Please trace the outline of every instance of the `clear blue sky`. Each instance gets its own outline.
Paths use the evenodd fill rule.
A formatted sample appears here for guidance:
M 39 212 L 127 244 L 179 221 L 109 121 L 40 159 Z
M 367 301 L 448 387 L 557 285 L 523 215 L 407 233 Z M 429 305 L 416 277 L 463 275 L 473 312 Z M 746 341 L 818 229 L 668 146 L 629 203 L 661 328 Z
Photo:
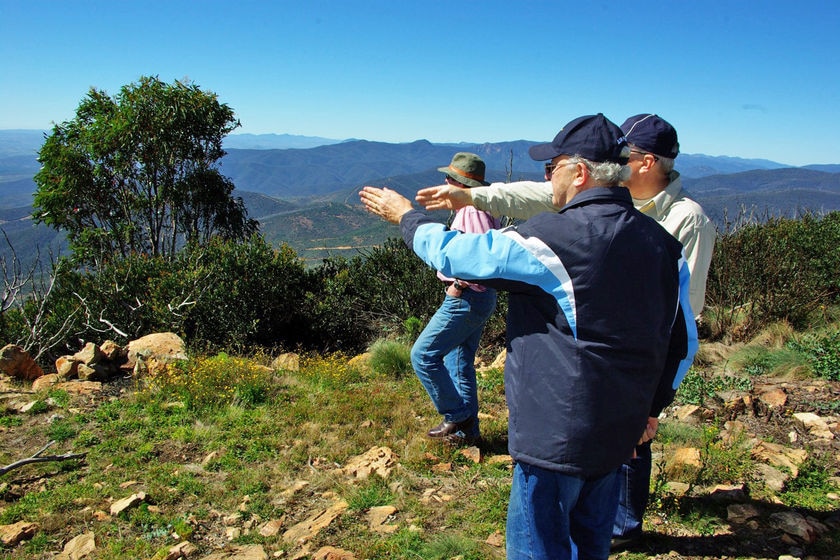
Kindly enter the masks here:
M 91 86 L 111 93 L 147 74 L 165 80 L 188 79 L 233 108 L 242 125 L 238 133 L 277 133 L 396 142 L 426 139 L 435 142 L 494 142 L 520 139 L 549 141 L 564 123 L 580 115 L 602 112 L 619 124 L 629 115 L 654 111 L 673 123 L 679 132 L 682 152 L 769 159 L 786 164 L 840 163 L 840 1 L 671 1 L 453 0 L 225 0 L 0 0 L 0 129 L 45 129 L 71 118 Z

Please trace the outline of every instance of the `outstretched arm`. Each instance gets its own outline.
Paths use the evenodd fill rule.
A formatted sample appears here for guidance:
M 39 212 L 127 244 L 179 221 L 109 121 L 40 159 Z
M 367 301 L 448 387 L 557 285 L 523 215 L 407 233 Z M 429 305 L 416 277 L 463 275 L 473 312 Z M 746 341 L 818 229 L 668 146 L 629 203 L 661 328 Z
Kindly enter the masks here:
M 472 205 L 497 217 L 506 216 L 518 219 L 527 219 L 541 212 L 560 210 L 553 203 L 553 190 L 550 182 L 518 181 L 511 183 L 494 183 L 489 186 L 466 188 L 461 188 L 448 185 L 429 187 L 418 191 L 416 200 L 428 210 L 449 209 L 456 210 L 466 206 Z
M 457 210 L 473 204 L 470 189 L 445 184 L 443 185 L 429 187 L 422 189 L 416 195 L 415 200 L 427 210 L 440 210 L 444 209 Z

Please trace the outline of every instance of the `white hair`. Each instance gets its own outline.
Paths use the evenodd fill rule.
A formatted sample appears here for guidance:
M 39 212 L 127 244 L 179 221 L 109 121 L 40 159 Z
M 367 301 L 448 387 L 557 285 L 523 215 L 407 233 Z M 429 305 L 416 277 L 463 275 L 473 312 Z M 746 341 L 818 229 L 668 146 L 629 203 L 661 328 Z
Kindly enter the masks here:
M 630 167 L 618 163 L 608 162 L 595 162 L 578 155 L 574 155 L 569 161 L 573 163 L 583 163 L 587 168 L 594 181 L 599 185 L 608 186 L 617 186 L 630 178 Z
M 674 158 L 670 158 L 661 156 L 657 156 L 662 170 L 665 175 L 669 174 L 673 171 L 675 163 Z

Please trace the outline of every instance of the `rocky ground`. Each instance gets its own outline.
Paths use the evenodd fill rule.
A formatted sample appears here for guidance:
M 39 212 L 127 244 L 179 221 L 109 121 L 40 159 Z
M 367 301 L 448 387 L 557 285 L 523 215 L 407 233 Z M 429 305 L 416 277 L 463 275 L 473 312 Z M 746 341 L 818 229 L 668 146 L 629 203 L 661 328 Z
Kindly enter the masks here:
M 666 421 L 718 426 L 721 430 L 719 439 L 749 446 L 757 468 L 751 478 L 731 485 L 701 488 L 671 482 L 659 498 L 665 502 L 652 505 L 644 538 L 615 553 L 614 558 L 722 559 L 779 558 L 840 559 L 840 422 L 835 407 L 825 405 L 840 402 L 840 383 L 821 380 L 784 379 L 755 377 L 750 391 L 724 391 L 701 405 L 678 405 L 668 409 Z M 322 495 L 294 520 L 264 520 L 260 526 L 246 526 L 234 516 L 223 516 L 194 534 L 204 542 L 183 544 L 169 555 L 173 558 L 267 558 L 272 555 L 258 546 L 233 548 L 228 544 L 232 536 L 248 530 L 282 533 L 292 539 L 308 540 L 326 527 L 347 507 L 339 498 L 327 499 Z M 825 497 L 837 506 L 831 511 L 789 508 L 777 497 L 804 463 L 816 458 L 829 470 L 837 492 L 828 492 Z M 93 408 L 106 399 L 123 398 L 128 386 L 117 381 L 103 383 L 71 381 L 74 406 Z M 43 415 L 21 414 L 22 425 L 0 428 L 3 450 L 19 449 L 22 457 L 44 445 L 42 439 L 33 440 L 33 423 L 44 423 Z M 41 490 L 45 481 L 24 468 L 0 476 L 0 508 L 8 507 L 28 493 Z M 395 468 L 399 460 L 386 446 L 350 460 L 341 467 L 343 476 L 357 476 L 359 472 Z M 656 451 L 667 466 L 662 480 L 670 478 L 667 469 L 689 469 L 696 465 L 702 449 L 675 449 L 661 444 Z M 430 508 L 450 495 L 469 500 L 457 480 L 447 478 L 442 467 L 438 486 L 427 489 L 426 503 Z M 294 555 L 283 554 L 283 558 L 328 558 L 350 560 L 357 558 L 337 541 L 332 548 L 313 550 L 303 545 Z M 463 450 L 471 460 L 509 462 L 500 445 Z M 369 512 L 372 531 L 388 532 L 400 513 L 390 509 Z M 7 382 L 0 390 L 5 406 L 25 406 L 28 396 L 19 392 L 19 386 Z M 1 527 L 0 535 L 9 549 L 17 538 L 27 538 L 25 527 Z M 503 558 L 503 535 L 488 535 L 486 544 L 496 551 L 492 558 Z M 675 522 L 674 507 L 682 512 L 702 512 L 695 523 Z M 178 449 L 186 463 L 200 464 L 203 458 L 187 449 Z M 195 554 L 194 543 L 204 549 L 228 546 L 214 556 Z M 305 491 L 307 480 L 302 480 L 288 490 L 292 494 Z M 79 527 L 79 549 L 84 550 L 84 527 Z M 312 470 L 335 467 L 312 464 Z M 138 492 L 133 498 L 142 501 L 145 497 Z M 15 529 L 25 534 L 9 537 Z M 704 523 L 702 517 L 710 517 L 714 522 Z
M 717 526 L 688 530 L 684 524 L 676 526 L 669 522 L 667 513 L 657 514 L 655 506 L 646 524 L 646 533 L 640 541 L 630 544 L 620 556 L 639 552 L 649 557 L 683 559 L 718 558 L 840 558 L 840 417 L 825 414 L 826 404 L 840 401 L 840 383 L 821 380 L 776 379 L 758 376 L 754 379 L 754 388 L 747 392 L 730 391 L 721 393 L 702 406 L 685 405 L 672 407 L 669 411 L 671 420 L 722 426 L 720 441 L 735 441 L 750 448 L 755 468 L 750 480 L 732 485 L 691 489 L 676 483 L 669 484 L 668 490 L 678 497 L 682 511 L 696 510 L 718 514 L 721 523 Z M 807 509 L 786 507 L 778 497 L 798 469 L 811 459 L 827 466 L 836 492 L 827 492 L 827 499 L 837 506 L 831 511 L 812 511 Z M 692 461 L 692 455 L 664 447 L 661 452 L 667 456 L 666 470 L 678 468 L 681 460 Z

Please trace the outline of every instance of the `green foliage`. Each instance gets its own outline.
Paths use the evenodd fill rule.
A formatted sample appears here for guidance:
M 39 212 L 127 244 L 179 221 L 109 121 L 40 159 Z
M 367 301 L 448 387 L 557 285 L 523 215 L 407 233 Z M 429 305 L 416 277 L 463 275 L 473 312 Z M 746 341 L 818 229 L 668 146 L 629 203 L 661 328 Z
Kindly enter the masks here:
M 403 322 L 404 337 L 408 343 L 413 343 L 418 337 L 424 328 L 423 322 L 418 318 L 414 316 L 411 316 Z
M 751 444 L 743 432 L 735 433 L 725 441 L 720 439 L 720 429 L 716 426 L 695 426 L 679 422 L 661 422 L 655 443 L 672 448 L 691 447 L 700 449 L 700 465 L 669 466 L 663 458 L 659 464 L 659 473 L 654 482 L 653 492 L 662 503 L 667 502 L 667 481 L 672 480 L 695 485 L 708 486 L 716 484 L 730 484 L 749 480 L 752 470 L 753 462 L 750 455 Z
M 312 381 L 314 385 L 324 388 L 335 388 L 346 387 L 350 384 L 360 382 L 363 378 L 361 371 L 356 367 L 348 363 L 347 357 L 340 353 L 335 353 L 327 355 L 307 357 L 301 366 L 301 373 L 303 377 Z
M 47 398 L 52 400 L 57 407 L 63 408 L 67 407 L 70 401 L 70 395 L 66 390 L 62 389 L 54 389 L 50 388 L 47 393 Z
M 378 374 L 394 378 L 400 378 L 411 373 L 413 370 L 410 356 L 411 348 L 404 344 L 396 341 L 381 339 L 374 342 L 369 351 L 371 355 L 369 362 L 371 369 Z
M 424 324 L 435 311 L 444 297 L 442 285 L 433 271 L 419 259 L 398 239 L 389 239 L 386 243 L 350 260 L 339 258 L 326 260 L 315 272 L 319 280 L 319 288 L 313 292 L 310 302 L 313 313 L 313 331 L 320 333 L 325 350 L 362 351 L 379 333 L 398 332 L 407 318 L 416 316 Z
M 215 94 L 201 91 L 196 85 L 178 81 L 168 85 L 155 77 L 141 77 L 137 83 L 125 85 L 114 98 L 93 87 L 77 109 L 75 118 L 55 126 L 40 150 L 39 157 L 42 167 L 35 177 L 37 188 L 34 199 L 36 220 L 65 231 L 77 262 L 92 263 L 127 257 L 133 254 L 172 256 L 185 243 L 205 243 L 213 234 L 239 240 L 256 231 L 257 223 L 249 219 L 242 200 L 232 198 L 234 184 L 218 172 L 217 162 L 223 155 L 222 138 L 239 126 L 232 109 L 218 102 Z
M 709 399 L 713 397 L 719 392 L 733 389 L 747 391 L 751 388 L 752 384 L 748 378 L 718 375 L 714 375 L 695 367 L 691 367 L 679 387 L 675 399 L 680 403 L 702 405 Z
M 813 400 L 807 402 L 807 405 L 815 410 L 819 414 L 835 415 L 840 413 L 840 400 L 822 401 L 824 400 Z
M 5 412 L 0 415 L 0 427 L 9 428 L 14 426 L 18 426 L 22 425 L 23 421 L 19 416 L 15 415 L 7 415 Z
M 361 353 L 375 338 L 387 335 L 411 343 L 443 300 L 442 286 L 434 272 L 413 255 L 400 240 L 392 240 L 363 257 L 328 260 L 315 269 L 306 269 L 303 261 L 287 245 L 274 250 L 262 237 L 255 235 L 242 242 L 213 238 L 203 245 L 190 244 L 170 257 L 133 253 L 123 258 L 111 258 L 84 269 L 58 268 L 54 287 L 43 302 L 31 298 L 19 309 L 4 314 L 5 332 L 24 336 L 37 317 L 41 322 L 37 353 L 47 365 L 80 340 L 102 341 L 109 338 L 121 344 L 152 332 L 172 331 L 182 336 L 194 351 L 208 352 L 229 351 L 243 353 L 261 349 L 312 350 L 322 353 Z M 504 344 L 504 295 L 499 298 L 501 303 L 485 332 L 485 341 L 493 350 Z
M 836 507 L 836 503 L 827 496 L 840 490 L 831 483 L 831 477 L 835 475 L 837 469 L 835 465 L 824 459 L 818 459 L 812 456 L 799 467 L 798 475 L 787 483 L 784 491 L 780 497 L 783 502 L 790 507 L 797 507 L 810 509 L 816 511 L 833 511 Z
M 691 528 L 700 535 L 707 537 L 713 536 L 722 529 L 728 527 L 728 524 L 721 519 L 720 513 L 712 508 L 700 507 L 689 511 L 685 511 L 681 507 L 681 523 Z
M 77 435 L 73 445 L 78 449 L 87 448 L 97 445 L 102 442 L 99 434 L 89 430 L 81 430 Z
M 788 347 L 806 356 L 814 373 L 819 377 L 833 381 L 840 381 L 840 331 L 824 334 L 806 334 L 798 340 L 788 340 Z
M 122 343 L 151 332 L 170 331 L 180 334 L 195 348 L 210 351 L 298 345 L 309 342 L 312 338 L 305 302 L 311 276 L 288 246 L 274 250 L 258 235 L 241 242 L 214 239 L 202 246 L 190 245 L 172 259 L 137 254 L 103 263 L 95 269 L 62 273 L 50 298 L 50 309 L 58 313 L 82 301 L 86 312 L 77 318 L 79 337 L 88 340 L 111 338 Z
M 189 540 L 195 530 L 193 526 L 183 517 L 179 517 L 172 521 L 172 528 L 175 533 L 180 537 L 185 540 Z
M 42 557 L 41 555 L 46 553 L 48 551 L 51 544 L 49 536 L 44 532 L 37 532 L 32 538 L 32 539 L 23 543 L 24 549 L 30 558 Z
M 38 399 L 33 404 L 29 409 L 28 413 L 32 415 L 41 414 L 47 412 L 49 409 L 49 405 L 44 400 Z
M 754 352 L 750 355 L 745 357 L 742 370 L 749 376 L 755 376 L 768 374 L 771 370 L 773 364 L 771 354 L 761 349 L 756 348 Z
M 504 387 L 504 370 L 499 368 L 495 368 L 482 371 L 477 374 L 477 384 L 480 389 L 490 392 L 493 391 L 503 391 Z
M 222 353 L 215 356 L 170 364 L 166 369 L 149 376 L 147 383 L 147 390 L 154 394 L 167 395 L 177 395 L 189 409 L 197 411 L 216 409 L 233 404 L 244 407 L 255 406 L 265 403 L 271 393 L 272 379 L 270 371 L 247 360 Z
M 312 345 L 321 339 L 310 328 L 310 310 L 306 303 L 313 286 L 313 278 L 296 255 L 287 245 L 275 250 L 259 236 L 254 236 L 244 243 L 237 243 L 216 241 L 200 248 L 192 248 L 181 256 L 180 271 L 176 273 L 175 280 L 187 269 L 200 289 L 194 298 L 195 306 L 188 311 L 184 319 L 183 328 L 186 337 L 195 346 L 201 345 L 217 350 L 240 351 L 252 350 L 256 347 L 268 348 L 283 347 L 291 349 L 298 345 Z
M 47 432 L 49 440 L 54 440 L 58 442 L 67 441 L 77 436 L 77 429 L 74 424 L 66 420 L 59 420 L 50 424 Z
M 727 335 L 743 339 L 766 324 L 780 320 L 788 320 L 797 328 L 806 327 L 811 316 L 840 295 L 840 281 L 836 272 L 840 266 L 840 212 L 832 212 L 823 216 L 807 214 L 800 219 L 771 218 L 762 223 L 728 224 L 728 230 L 718 236 L 708 279 L 706 299 L 710 312 L 708 316 L 714 336 L 720 337 Z
M 753 467 L 753 462 L 751 458 L 751 450 L 752 444 L 747 441 L 747 437 L 743 432 L 739 432 L 726 442 L 720 441 L 718 428 L 710 426 L 703 429 L 703 446 L 701 450 L 701 456 L 702 466 L 696 477 L 692 482 L 699 485 L 710 486 L 716 484 L 732 484 L 741 481 L 749 480 Z

